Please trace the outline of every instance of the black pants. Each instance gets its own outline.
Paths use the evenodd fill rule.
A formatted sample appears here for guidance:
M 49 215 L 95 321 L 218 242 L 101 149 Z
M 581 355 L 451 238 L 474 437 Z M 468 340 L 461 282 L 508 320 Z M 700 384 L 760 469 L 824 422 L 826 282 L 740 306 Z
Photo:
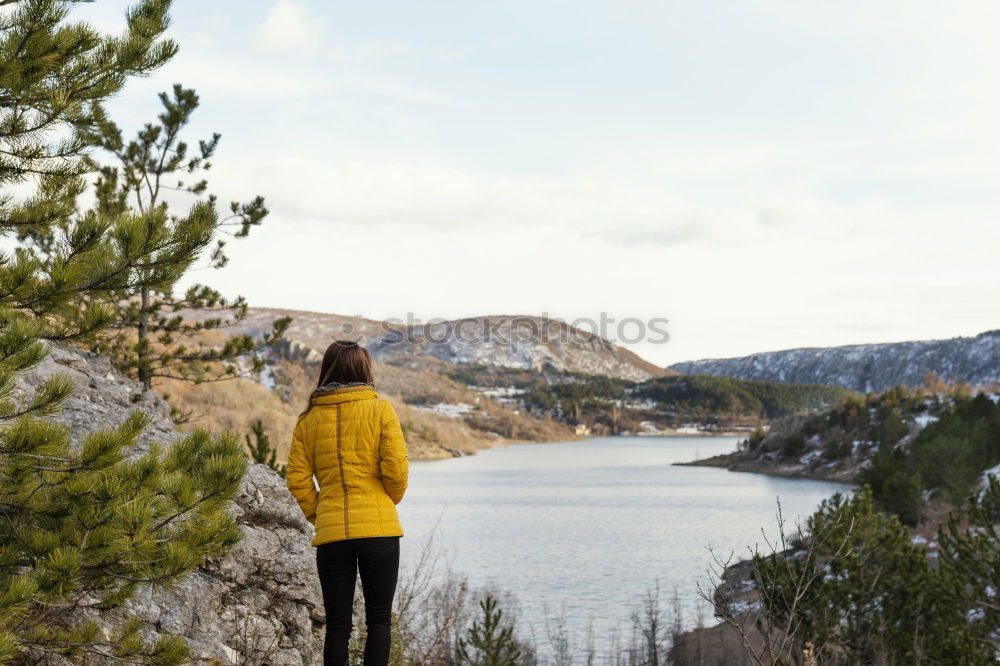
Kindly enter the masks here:
M 389 661 L 391 634 L 391 613 L 399 566 L 399 537 L 371 537 L 343 540 L 323 544 L 317 547 L 317 565 L 324 601 L 327 624 L 324 651 L 324 666 L 346 666 L 348 659 L 348 643 L 352 628 L 352 614 L 357 571 L 360 571 L 366 614 L 367 636 L 364 658 L 364 666 L 385 666 Z

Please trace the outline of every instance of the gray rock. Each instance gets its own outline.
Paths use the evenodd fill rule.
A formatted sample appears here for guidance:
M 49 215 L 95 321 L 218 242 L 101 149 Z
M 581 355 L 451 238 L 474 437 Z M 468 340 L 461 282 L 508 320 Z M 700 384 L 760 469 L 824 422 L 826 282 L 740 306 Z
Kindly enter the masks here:
M 252 465 L 231 508 L 243 534 L 243 539 L 226 557 L 210 561 L 171 589 L 145 588 L 123 610 L 148 621 L 147 639 L 169 632 L 186 638 L 195 660 L 214 660 L 221 664 L 300 666 L 321 662 L 321 634 L 325 620 L 311 541 L 313 531 L 279 476 L 265 465 Z M 72 377 L 78 387 L 54 419 L 70 427 L 75 442 L 88 432 L 120 423 L 131 409 L 138 408 L 150 414 L 152 421 L 142 439 L 168 444 L 182 436 L 171 423 L 169 405 L 158 396 L 115 370 L 106 357 L 67 347 L 54 345 L 48 359 L 19 379 L 21 391 L 39 386 L 57 371 Z M 58 658 L 46 657 L 36 663 L 53 664 L 70 663 Z M 114 618 L 100 617 L 102 623 L 114 623 Z M 105 663 L 91 658 L 89 664 Z

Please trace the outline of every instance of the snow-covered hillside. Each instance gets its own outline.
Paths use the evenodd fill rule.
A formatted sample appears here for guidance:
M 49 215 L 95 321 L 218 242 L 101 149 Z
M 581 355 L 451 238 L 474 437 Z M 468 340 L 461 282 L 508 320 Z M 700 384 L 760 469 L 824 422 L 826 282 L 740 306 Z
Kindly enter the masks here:
M 379 361 L 390 362 L 426 355 L 453 364 L 480 364 L 514 368 L 563 371 L 611 376 L 638 381 L 673 373 L 646 361 L 637 355 L 600 337 L 572 327 L 560 321 L 540 317 L 503 315 L 477 317 L 406 327 L 355 317 L 299 311 L 251 308 L 240 328 L 250 333 L 259 334 L 269 329 L 274 319 L 285 314 L 294 318 L 286 338 L 320 354 L 333 339 L 344 338 L 360 340 Z
M 760 353 L 738 358 L 702 360 L 675 364 L 670 369 L 686 374 L 704 374 L 789 383 L 815 383 L 840 386 L 863 392 L 879 392 L 900 384 L 915 386 L 923 384 L 927 373 L 931 372 L 948 381 L 967 382 L 974 385 L 990 385 L 1000 383 L 1000 330 L 993 330 L 974 337 L 927 341 L 857 345 L 827 348 L 809 348 Z
M 491 365 L 514 368 L 564 371 L 611 376 L 640 381 L 665 374 L 664 370 L 642 359 L 635 354 L 600 337 L 574 328 L 562 322 L 540 317 L 499 315 L 469 318 L 401 329 L 384 334 L 370 344 L 371 353 L 381 360 L 395 360 L 410 356 L 427 355 L 449 363 Z

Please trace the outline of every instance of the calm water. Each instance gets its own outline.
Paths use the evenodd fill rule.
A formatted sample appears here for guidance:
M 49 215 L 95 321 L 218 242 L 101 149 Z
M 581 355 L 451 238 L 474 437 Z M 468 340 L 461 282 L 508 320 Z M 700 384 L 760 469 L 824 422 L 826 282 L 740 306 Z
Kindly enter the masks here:
M 705 580 L 711 560 L 707 547 L 744 554 L 747 546 L 761 541 L 762 526 L 770 536 L 776 533 L 776 501 L 780 498 L 786 519 L 809 514 L 825 498 L 845 487 L 825 482 L 786 479 L 707 468 L 671 465 L 734 450 L 736 437 L 616 437 L 555 444 L 524 444 L 487 450 L 470 457 L 411 463 L 410 487 L 399 511 L 407 535 L 403 541 L 403 571 L 415 558 L 422 542 L 433 530 L 452 570 L 468 577 L 474 587 L 488 586 L 513 593 L 519 602 L 519 620 L 531 626 L 538 643 L 545 644 L 546 620 L 564 615 L 570 628 L 581 631 L 592 621 L 598 644 L 616 624 L 624 631 L 631 610 L 658 581 L 667 607 L 673 590 L 678 590 L 688 623 L 693 623 L 697 606 L 709 622 L 712 610 L 697 598 L 696 582 Z

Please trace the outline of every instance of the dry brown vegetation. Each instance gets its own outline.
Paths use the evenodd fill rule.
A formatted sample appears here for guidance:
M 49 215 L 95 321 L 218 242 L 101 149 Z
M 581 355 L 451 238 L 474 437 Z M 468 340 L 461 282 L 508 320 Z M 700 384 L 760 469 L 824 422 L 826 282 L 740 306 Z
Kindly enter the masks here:
M 549 420 L 541 420 L 497 404 L 462 386 L 428 367 L 414 369 L 376 363 L 376 385 L 381 396 L 392 401 L 400 418 L 411 459 L 432 459 L 466 454 L 501 443 L 524 441 L 565 441 L 578 438 L 568 426 Z M 163 380 L 155 386 L 178 410 L 190 416 L 181 429 L 205 428 L 248 433 L 253 422 L 259 419 L 277 448 L 279 461 L 285 461 L 292 431 L 298 414 L 304 407 L 318 369 L 313 363 L 282 361 L 272 367 L 276 385 L 272 391 L 255 380 L 243 378 L 228 381 L 197 385 L 173 380 Z M 429 410 L 438 403 L 471 405 L 473 409 L 463 418 L 452 418 Z

